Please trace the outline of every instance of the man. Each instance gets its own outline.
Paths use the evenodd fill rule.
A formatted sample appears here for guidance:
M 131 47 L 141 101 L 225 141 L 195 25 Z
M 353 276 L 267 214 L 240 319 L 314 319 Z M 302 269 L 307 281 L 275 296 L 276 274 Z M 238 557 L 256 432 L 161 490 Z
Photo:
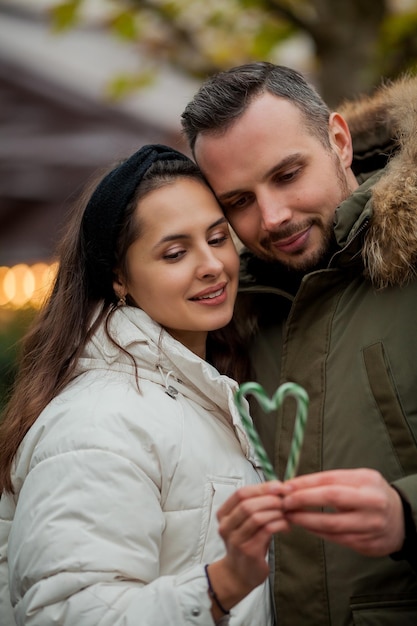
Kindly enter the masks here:
M 275 599 L 279 626 L 417 625 L 417 546 L 415 521 L 417 517 L 417 158 L 417 78 L 380 88 L 376 93 L 331 112 L 311 85 L 296 71 L 266 63 L 255 63 L 225 71 L 207 80 L 183 112 L 182 121 L 192 152 L 217 196 L 232 226 L 247 250 L 242 254 L 242 297 L 258 325 L 251 352 L 256 380 L 271 394 L 281 382 L 293 381 L 305 387 L 311 399 L 298 477 L 286 484 L 282 504 L 292 531 L 275 536 Z M 294 425 L 294 408 L 288 400 L 276 420 L 253 407 L 256 424 L 282 478 Z

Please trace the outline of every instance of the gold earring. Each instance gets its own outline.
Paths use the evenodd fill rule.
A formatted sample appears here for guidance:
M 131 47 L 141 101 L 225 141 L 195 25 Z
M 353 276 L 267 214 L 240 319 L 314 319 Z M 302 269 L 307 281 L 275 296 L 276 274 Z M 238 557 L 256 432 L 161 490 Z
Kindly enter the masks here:
M 126 296 L 120 296 L 118 301 L 117 304 L 118 307 L 126 306 Z

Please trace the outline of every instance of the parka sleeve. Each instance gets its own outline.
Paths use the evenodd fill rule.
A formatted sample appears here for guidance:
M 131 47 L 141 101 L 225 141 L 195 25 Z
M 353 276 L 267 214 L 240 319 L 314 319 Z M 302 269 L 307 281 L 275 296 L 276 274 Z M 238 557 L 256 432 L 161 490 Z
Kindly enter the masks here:
M 403 507 L 405 526 L 405 540 L 401 550 L 391 555 L 394 560 L 407 560 L 417 575 L 417 475 L 411 475 L 394 482 L 392 485 L 400 495 Z

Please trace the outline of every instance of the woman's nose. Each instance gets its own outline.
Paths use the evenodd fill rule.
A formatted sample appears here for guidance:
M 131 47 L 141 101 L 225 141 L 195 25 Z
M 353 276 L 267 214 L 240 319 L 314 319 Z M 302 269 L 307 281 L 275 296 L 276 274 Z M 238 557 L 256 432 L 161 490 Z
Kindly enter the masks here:
M 202 256 L 199 262 L 198 273 L 199 277 L 202 278 L 209 276 L 218 276 L 222 271 L 224 266 L 222 261 L 218 257 L 215 252 L 213 248 L 210 247 L 202 253 Z

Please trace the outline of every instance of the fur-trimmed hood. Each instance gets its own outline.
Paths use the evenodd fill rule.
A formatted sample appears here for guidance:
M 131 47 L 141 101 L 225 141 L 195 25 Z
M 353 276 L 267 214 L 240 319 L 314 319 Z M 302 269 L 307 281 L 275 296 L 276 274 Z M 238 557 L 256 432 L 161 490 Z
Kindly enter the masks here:
M 344 103 L 338 110 L 348 122 L 352 135 L 354 151 L 353 170 L 360 184 L 379 169 L 385 168 L 379 179 L 372 188 L 371 197 L 372 216 L 369 229 L 366 235 L 363 248 L 363 256 L 366 269 L 373 284 L 380 288 L 392 285 L 404 285 L 415 276 L 417 261 L 417 77 L 404 77 L 398 81 L 384 84 L 371 95 Z

